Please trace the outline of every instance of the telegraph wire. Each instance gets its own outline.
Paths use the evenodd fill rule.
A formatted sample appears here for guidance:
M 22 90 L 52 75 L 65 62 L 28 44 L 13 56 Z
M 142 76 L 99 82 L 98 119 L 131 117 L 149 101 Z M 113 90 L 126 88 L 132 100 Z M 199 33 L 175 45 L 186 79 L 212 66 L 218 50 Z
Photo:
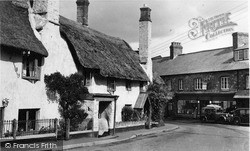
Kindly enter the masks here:
M 180 34 L 176 36 L 175 37 L 163 42 L 158 45 L 151 48 L 152 50 L 153 48 L 152 53 L 153 54 L 158 54 L 160 52 L 167 51 L 165 50 L 161 50 L 164 48 L 168 47 L 169 43 L 166 42 L 173 41 L 181 41 L 179 40 L 184 41 L 187 39 L 187 40 L 189 39 L 185 36 L 187 36 L 186 34 L 187 32 L 184 33 Z M 245 9 L 248 7 L 244 7 L 234 13 L 236 13 L 240 12 L 242 13 L 240 13 L 231 17 L 231 19 L 233 19 L 238 16 L 246 12 L 245 11 Z M 236 7 L 234 7 L 234 9 L 238 7 L 240 7 L 238 6 Z M 184 42 L 183 44 L 187 43 L 188 42 Z M 180 36 L 184 34 L 185 34 L 184 36 Z M 242 12 L 240 11 L 243 11 L 244 9 L 244 12 Z M 179 37 L 181 38 L 176 38 Z M 165 45 L 168 44 L 167 46 Z M 232 8 L 231 10 L 233 10 Z M 237 19 L 236 21 L 238 21 Z
M 182 33 L 176 36 L 175 37 L 168 40 L 164 42 L 160 43 L 160 44 L 153 47 L 151 48 L 153 49 L 159 47 L 159 46 L 164 44 L 166 42 L 171 41 L 171 40 L 176 38 L 182 35 L 187 36 L 186 35 L 186 32 L 185 32 L 183 33 Z M 232 8 L 233 9 L 226 10 L 229 11 L 233 10 L 239 7 L 244 5 L 245 7 L 245 3 L 246 2 L 242 3 L 241 4 L 237 6 Z M 214 10 L 212 11 L 207 11 L 210 12 L 214 12 Z M 244 8 L 243 9 L 248 8 L 246 7 Z M 242 9 L 242 7 L 241 9 L 240 12 Z M 220 9 L 215 9 L 218 10 Z M 238 12 L 239 12 L 239 11 L 235 11 Z M 182 37 L 183 37 L 184 36 L 182 36 Z M 185 34 L 185 35 L 184 35 L 184 34 Z

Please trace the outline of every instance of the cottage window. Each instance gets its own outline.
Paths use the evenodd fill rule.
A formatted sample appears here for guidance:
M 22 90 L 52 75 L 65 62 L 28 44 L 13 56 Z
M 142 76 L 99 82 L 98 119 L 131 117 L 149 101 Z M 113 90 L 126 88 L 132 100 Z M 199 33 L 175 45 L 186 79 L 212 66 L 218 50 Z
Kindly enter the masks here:
M 246 89 L 249 89 L 249 75 L 246 75 Z
M 166 85 L 168 90 L 171 91 L 172 89 L 172 83 L 170 79 L 166 81 Z
M 130 80 L 126 80 L 126 89 L 127 91 L 131 91 L 131 81 Z
M 85 72 L 84 82 L 84 86 L 90 86 L 91 85 L 92 77 L 91 72 Z
M 140 84 L 140 92 L 145 92 L 145 83 L 141 81 Z
M 112 92 L 116 91 L 116 87 L 115 80 L 114 78 L 108 78 L 107 81 L 107 90 L 108 92 Z
M 178 82 L 179 90 L 183 90 L 183 80 L 181 79 L 180 78 Z
M 40 60 L 34 56 L 28 55 L 29 54 L 24 54 L 23 58 L 23 62 L 22 77 L 23 79 L 34 80 L 40 80 L 41 69 L 40 65 L 41 67 L 41 60 Z
M 229 88 L 229 77 L 221 77 L 221 89 L 224 90 L 228 90 Z
M 196 78 L 194 82 L 195 91 L 196 90 L 202 90 L 202 79 L 200 78 Z

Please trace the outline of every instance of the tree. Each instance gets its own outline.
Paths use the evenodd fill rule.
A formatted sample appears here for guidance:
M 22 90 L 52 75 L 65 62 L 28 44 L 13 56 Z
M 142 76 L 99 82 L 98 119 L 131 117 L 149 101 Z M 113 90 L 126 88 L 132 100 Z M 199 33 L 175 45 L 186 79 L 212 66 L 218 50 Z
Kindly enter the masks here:
M 59 105 L 59 112 L 63 119 L 70 119 L 72 128 L 73 129 L 77 128 L 78 124 L 82 123 L 85 118 L 87 117 L 87 113 L 82 109 L 81 109 L 83 101 L 83 98 L 89 93 L 88 90 L 83 84 L 84 77 L 78 73 L 72 74 L 69 76 L 63 76 L 61 73 L 57 72 L 50 75 L 45 75 L 44 82 L 45 80 L 47 94 L 51 101 L 57 101 Z
M 167 88 L 165 84 L 154 81 L 154 82 L 149 85 L 147 90 L 148 92 L 148 97 L 151 105 L 152 111 L 152 120 L 154 121 L 158 121 L 160 126 L 165 124 L 163 120 L 164 118 L 165 107 L 168 100 L 168 93 L 169 93 Z

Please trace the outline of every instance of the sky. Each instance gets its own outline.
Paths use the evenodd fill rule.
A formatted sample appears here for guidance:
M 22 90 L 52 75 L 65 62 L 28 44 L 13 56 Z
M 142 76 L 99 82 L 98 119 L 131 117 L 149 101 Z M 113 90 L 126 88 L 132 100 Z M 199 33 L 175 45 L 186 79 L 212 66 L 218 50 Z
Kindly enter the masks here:
M 111 36 L 118 37 L 127 41 L 134 50 L 138 50 L 140 8 L 145 4 L 152 9 L 151 13 L 152 27 L 152 40 L 151 44 L 152 58 L 159 55 L 164 56 L 169 56 L 169 47 L 172 42 L 180 42 L 183 47 L 183 53 L 187 53 L 230 46 L 232 46 L 232 32 L 248 32 L 249 28 L 248 27 L 248 0 L 90 0 L 89 11 L 89 27 Z M 188 32 L 192 29 L 189 25 L 191 19 L 196 18 L 203 18 L 204 20 L 226 13 L 232 13 L 229 16 L 229 21 L 238 24 L 230 27 L 231 30 L 225 33 L 208 40 L 205 39 L 205 36 L 195 39 L 190 39 Z M 76 21 L 76 0 L 60 0 L 60 14 L 68 18 Z

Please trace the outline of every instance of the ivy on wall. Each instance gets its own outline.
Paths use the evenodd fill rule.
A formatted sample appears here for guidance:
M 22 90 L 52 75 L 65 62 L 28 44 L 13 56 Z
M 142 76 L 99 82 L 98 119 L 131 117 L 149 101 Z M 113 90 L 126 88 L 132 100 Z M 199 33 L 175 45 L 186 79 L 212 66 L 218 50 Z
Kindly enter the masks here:
M 87 113 L 81 108 L 84 102 L 83 98 L 84 99 L 87 94 L 89 94 L 88 89 L 83 85 L 84 76 L 81 75 L 77 73 L 73 74 L 69 76 L 65 76 L 58 72 L 56 72 L 50 75 L 45 75 L 44 79 L 46 86 L 46 90 L 49 100 L 58 102 L 59 106 L 59 112 L 62 118 L 66 119 L 70 119 L 71 125 L 74 127 L 83 122 L 83 120 L 87 117 Z

